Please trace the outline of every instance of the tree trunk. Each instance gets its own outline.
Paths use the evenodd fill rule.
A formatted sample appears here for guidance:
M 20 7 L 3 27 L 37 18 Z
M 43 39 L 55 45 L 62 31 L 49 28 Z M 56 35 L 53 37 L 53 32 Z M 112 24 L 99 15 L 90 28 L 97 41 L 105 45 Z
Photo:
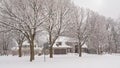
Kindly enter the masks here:
M 49 51 L 50 54 L 50 58 L 53 58 L 53 47 L 51 45 Z
M 79 57 L 82 57 L 82 47 L 83 46 L 79 45 Z
M 115 53 L 117 53 L 117 45 L 115 45 Z
M 30 62 L 31 62 L 35 59 L 34 56 L 34 41 L 31 41 L 30 44 Z
M 18 54 L 19 52 L 19 57 L 22 57 L 22 44 L 20 44 L 19 47 Z

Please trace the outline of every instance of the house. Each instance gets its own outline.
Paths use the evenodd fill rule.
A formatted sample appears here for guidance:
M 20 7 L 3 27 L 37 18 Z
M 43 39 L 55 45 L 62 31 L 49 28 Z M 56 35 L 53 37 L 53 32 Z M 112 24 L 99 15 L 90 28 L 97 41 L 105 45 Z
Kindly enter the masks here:
M 53 53 L 56 54 L 61 54 L 74 53 L 78 53 L 78 41 L 77 43 L 78 40 L 74 38 L 67 37 L 63 36 L 60 36 L 56 41 L 54 45 L 53 46 Z M 87 50 L 87 46 L 85 43 L 82 47 L 82 52 L 87 52 L 88 48 Z
M 66 54 L 71 52 L 72 48 L 72 47 L 67 45 L 65 42 L 65 40 L 56 40 L 58 41 L 54 43 L 56 44 L 53 45 L 53 50 L 54 54 Z M 62 36 L 61 38 L 63 38 Z
M 24 41 L 22 45 L 22 55 L 29 55 L 30 53 L 30 45 L 28 41 Z M 34 47 L 34 51 L 35 55 L 39 55 L 41 53 L 42 49 L 42 48 L 37 45 L 37 43 L 35 43 Z M 20 47 L 16 46 L 11 48 L 12 52 L 13 55 L 17 55 L 18 53 L 19 48 Z

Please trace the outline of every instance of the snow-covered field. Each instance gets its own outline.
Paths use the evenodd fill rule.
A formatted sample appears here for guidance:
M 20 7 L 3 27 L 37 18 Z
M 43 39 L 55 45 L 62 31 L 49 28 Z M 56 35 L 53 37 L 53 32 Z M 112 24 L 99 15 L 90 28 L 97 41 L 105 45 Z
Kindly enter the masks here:
M 29 56 L 25 56 L 21 58 L 19 58 L 16 56 L 0 56 L 0 68 L 120 68 L 120 56 L 119 54 L 115 55 L 116 54 L 111 55 L 105 54 L 107 55 L 97 55 L 87 54 L 83 54 L 83 57 L 79 58 L 77 54 L 69 54 L 67 55 L 55 55 L 53 59 L 48 58 L 48 56 L 46 56 L 46 62 L 44 62 L 44 56 L 37 56 L 35 57 L 35 61 L 31 62 L 29 62 Z

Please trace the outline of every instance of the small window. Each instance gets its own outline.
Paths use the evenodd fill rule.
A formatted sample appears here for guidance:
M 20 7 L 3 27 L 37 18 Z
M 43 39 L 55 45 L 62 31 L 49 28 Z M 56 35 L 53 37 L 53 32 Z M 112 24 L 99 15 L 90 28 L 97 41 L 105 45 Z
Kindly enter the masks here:
M 58 42 L 57 41 L 56 46 L 61 46 L 62 44 L 62 42 Z

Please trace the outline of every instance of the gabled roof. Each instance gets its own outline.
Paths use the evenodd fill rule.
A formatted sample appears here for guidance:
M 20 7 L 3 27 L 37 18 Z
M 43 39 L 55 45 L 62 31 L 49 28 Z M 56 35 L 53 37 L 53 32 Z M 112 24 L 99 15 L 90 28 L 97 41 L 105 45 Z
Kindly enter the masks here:
M 71 46 L 66 45 L 63 41 L 62 44 L 58 46 L 55 44 L 54 43 L 53 48 L 71 48 Z
M 29 46 L 31 44 L 27 41 L 24 41 L 22 45 L 24 46 L 25 45 Z
M 69 46 L 65 43 L 68 42 L 77 42 L 79 41 L 75 38 L 72 38 L 64 36 L 59 36 L 59 38 L 58 38 L 53 46 L 55 48 L 71 48 L 71 46 Z M 56 45 L 57 42 L 61 42 L 63 43 L 59 46 Z M 86 44 L 85 44 L 81 47 L 84 48 L 88 48 Z
M 87 48 L 89 47 L 85 44 L 81 47 L 83 48 Z
M 68 42 L 75 42 L 79 41 L 75 38 L 68 37 L 64 36 L 59 36 L 57 40 L 56 39 L 56 43 L 57 41 Z
M 59 36 L 54 45 L 52 46 L 55 48 L 71 48 L 71 46 L 69 46 L 65 43 L 71 39 L 68 37 L 63 36 Z M 57 46 L 57 44 L 56 46 L 57 42 L 61 42 L 61 45 Z
M 27 40 L 23 42 L 22 46 L 29 46 L 30 44 Z M 34 40 L 34 45 L 38 46 L 36 42 Z

